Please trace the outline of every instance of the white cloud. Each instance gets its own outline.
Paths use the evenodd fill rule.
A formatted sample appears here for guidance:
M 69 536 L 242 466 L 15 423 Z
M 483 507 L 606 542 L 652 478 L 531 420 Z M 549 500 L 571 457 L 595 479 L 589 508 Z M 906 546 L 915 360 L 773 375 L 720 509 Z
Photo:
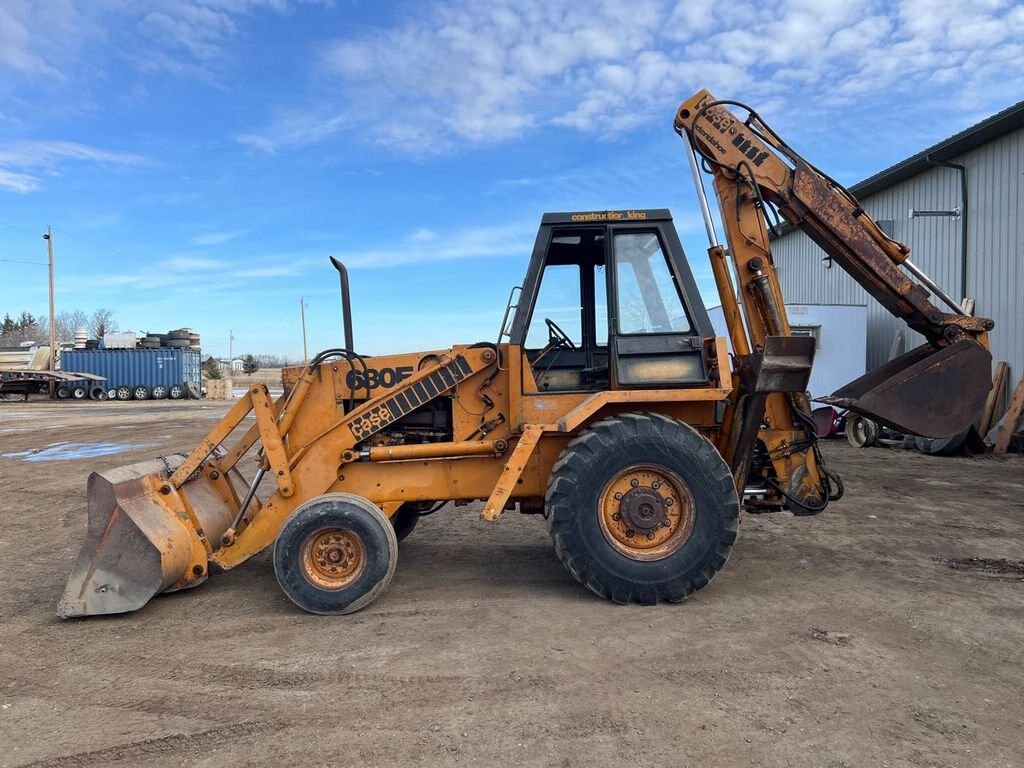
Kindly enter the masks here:
M 961 99 L 972 114 L 981 100 L 998 109 L 1024 86 L 1024 6 L 1007 0 L 782 0 L 769 4 L 751 1 L 730 3 L 726 14 L 710 0 L 604 0 L 582 7 L 573 0 L 508 0 L 440 2 L 418 4 L 395 27 L 365 30 L 327 42 L 320 51 L 314 111 L 298 102 L 283 108 L 267 127 L 240 138 L 264 151 L 315 143 L 345 131 L 354 131 L 371 141 L 417 155 L 515 139 L 553 125 L 600 137 L 612 137 L 669 118 L 680 101 L 702 86 L 720 95 L 773 106 L 803 120 L 838 107 L 867 114 L 884 98 L 892 116 L 900 110 L 900 93 L 917 96 L 929 89 L 949 105 Z
M 294 111 L 281 110 L 271 126 L 265 131 L 239 134 L 236 139 L 241 143 L 261 152 L 272 153 L 280 149 L 286 149 L 316 143 L 331 137 L 341 131 L 354 126 L 356 122 L 344 114 L 322 114 L 302 108 Z
M 206 272 L 225 269 L 226 263 L 219 260 L 193 256 L 175 256 L 163 261 L 162 270 L 177 273 Z
M 21 76 L 38 80 L 72 78 L 83 68 L 96 73 L 107 51 L 114 50 L 144 72 L 164 71 L 172 74 L 212 78 L 227 60 L 229 44 L 241 34 L 243 21 L 261 12 L 284 14 L 311 0 L 148 0 L 144 2 L 129 0 L 93 0 L 77 3 L 70 0 L 5 0 L 0 6 L 0 72 L 7 70 Z
M 520 257 L 531 250 L 536 230 L 535 221 L 509 224 L 464 228 L 441 233 L 431 230 L 417 229 L 407 236 L 381 248 L 351 251 L 335 254 L 349 269 L 368 269 L 385 268 L 409 264 L 434 263 L 472 258 Z
M 220 245 L 235 240 L 248 234 L 249 230 L 238 229 L 240 230 L 228 230 L 205 232 L 191 238 L 190 243 L 195 246 L 205 247 L 209 246 Z
M 33 191 L 39 188 L 41 183 L 38 178 L 29 174 L 19 173 L 5 170 L 0 167 L 0 188 L 20 193 L 25 193 Z
M 66 162 L 77 161 L 113 166 L 138 166 L 148 161 L 142 155 L 108 150 L 81 143 L 66 141 L 44 141 L 34 140 L 10 142 L 0 145 L 0 188 L 22 193 L 34 191 L 42 187 L 42 180 L 38 174 L 51 175 L 58 173 L 61 166 Z

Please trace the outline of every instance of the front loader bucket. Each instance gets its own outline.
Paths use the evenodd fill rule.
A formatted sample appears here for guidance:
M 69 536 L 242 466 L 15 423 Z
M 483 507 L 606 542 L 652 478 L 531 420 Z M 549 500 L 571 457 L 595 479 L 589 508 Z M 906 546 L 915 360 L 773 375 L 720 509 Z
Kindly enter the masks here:
M 174 469 L 183 461 L 179 456 L 162 460 L 152 460 L 90 475 L 88 482 L 88 510 L 87 535 L 57 610 L 61 618 L 129 612 L 140 608 L 158 593 L 195 586 L 205 580 L 208 571 L 207 554 L 186 507 L 186 502 L 209 541 L 218 542 L 231 523 L 231 510 L 204 476 L 200 475 L 174 491 L 167 483 L 167 468 Z
M 944 438 L 963 433 L 976 421 L 982 410 L 991 385 L 991 353 L 984 347 L 972 341 L 962 341 L 938 349 L 928 344 L 918 347 L 848 384 L 820 401 L 856 412 L 905 433 L 931 438 Z

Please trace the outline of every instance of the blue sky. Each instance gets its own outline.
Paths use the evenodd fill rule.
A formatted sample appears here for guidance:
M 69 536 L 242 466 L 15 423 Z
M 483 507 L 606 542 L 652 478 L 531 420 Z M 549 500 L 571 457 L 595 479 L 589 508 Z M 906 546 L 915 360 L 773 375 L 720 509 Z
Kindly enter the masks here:
M 752 104 L 803 154 L 844 183 L 855 182 L 1024 97 L 1024 7 L 1000 0 L 871 2 L 808 0 L 762 3 L 656 0 L 581 3 L 564 0 L 397 2 L 266 0 L 4 0 L 0 5 L 0 259 L 45 261 L 44 227 L 56 228 L 58 309 L 112 308 L 122 328 L 157 331 L 184 325 L 198 329 L 209 352 L 223 356 L 232 330 L 236 350 L 301 356 L 299 301 L 305 295 L 311 350 L 340 341 L 337 279 L 326 258 L 332 254 L 351 264 L 357 348 L 370 354 L 493 339 L 509 288 L 521 279 L 542 211 L 669 206 L 707 298 L 713 299 L 704 238 L 680 141 L 670 128 L 677 105 L 701 87 Z M 0 311 L 46 312 L 45 267 L 0 261 Z

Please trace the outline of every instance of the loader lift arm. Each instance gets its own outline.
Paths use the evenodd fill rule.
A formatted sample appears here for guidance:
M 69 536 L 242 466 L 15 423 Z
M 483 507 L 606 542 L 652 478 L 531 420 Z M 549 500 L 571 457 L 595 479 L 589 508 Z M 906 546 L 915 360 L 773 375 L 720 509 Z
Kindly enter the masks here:
M 909 433 L 938 437 L 960 433 L 974 422 L 990 386 L 990 358 L 986 333 L 994 327 L 991 320 L 968 315 L 909 259 L 910 249 L 887 235 L 846 189 L 797 154 L 753 110 L 738 102 L 717 100 L 704 89 L 678 107 L 674 128 L 684 137 L 711 245 L 709 253 L 740 372 L 746 355 L 763 353 L 769 337 L 792 336 L 770 246 L 771 211 L 803 231 L 887 310 L 925 337 L 928 343 L 849 384 L 824 401 L 858 412 Z M 761 435 L 774 469 L 767 481 L 788 485 L 777 488 L 795 510 L 803 503 L 806 512 L 825 507 L 829 490 L 810 420 L 810 406 L 803 393 L 767 393 Z M 712 177 L 729 248 L 728 253 L 718 242 L 704 193 L 698 158 Z M 740 489 L 746 478 L 740 476 L 748 457 L 737 425 L 726 444 L 734 453 L 728 456 Z M 954 311 L 943 312 L 930 301 L 929 291 L 911 279 L 911 274 Z M 730 255 L 739 285 L 739 301 L 725 260 Z M 749 433 L 759 412 L 743 415 Z M 729 106 L 745 111 L 745 121 L 735 116 Z M 741 304 L 747 333 L 740 324 Z

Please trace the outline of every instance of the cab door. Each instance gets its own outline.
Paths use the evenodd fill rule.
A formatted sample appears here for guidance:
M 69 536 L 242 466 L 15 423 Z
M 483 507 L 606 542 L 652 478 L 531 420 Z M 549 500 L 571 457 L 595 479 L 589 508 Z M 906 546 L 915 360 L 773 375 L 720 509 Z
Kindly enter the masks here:
M 707 316 L 674 231 L 669 232 L 663 225 L 609 227 L 608 247 L 610 327 L 612 342 L 612 385 L 617 388 L 666 388 L 707 385 L 708 377 L 703 340 L 704 336 L 713 336 Z

